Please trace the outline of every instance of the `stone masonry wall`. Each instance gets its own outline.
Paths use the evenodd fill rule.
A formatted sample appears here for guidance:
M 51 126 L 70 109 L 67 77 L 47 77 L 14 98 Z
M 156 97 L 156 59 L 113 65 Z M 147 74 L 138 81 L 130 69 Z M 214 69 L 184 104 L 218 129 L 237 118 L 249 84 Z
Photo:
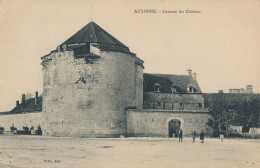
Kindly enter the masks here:
M 154 109 L 177 110 L 205 110 L 204 105 L 204 99 L 202 94 L 173 94 L 165 93 L 149 92 L 145 92 L 144 95 L 144 109 Z
M 38 128 L 36 127 L 40 124 L 42 124 L 42 112 L 33 112 L 31 113 L 13 114 L 4 114 L 6 115 L 1 114 L 0 117 L 0 126 L 5 128 L 5 131 L 10 131 L 10 127 L 12 126 L 12 122 L 18 130 L 22 130 L 25 125 L 27 124 L 28 127 L 34 126 L 34 128 Z
M 55 52 L 48 56 L 50 60 L 43 63 L 44 84 L 43 91 L 43 135 L 58 136 L 96 137 L 113 137 L 125 134 L 126 130 L 126 119 L 125 108 L 130 107 L 141 107 L 143 102 L 137 102 L 140 98 L 137 99 L 135 84 L 141 80 L 136 80 L 135 56 L 128 54 L 116 52 L 99 51 L 96 47 L 90 46 L 91 53 L 101 57 L 95 60 L 91 64 L 87 64 L 83 58 L 79 58 L 75 59 L 72 51 Z
M 202 129 L 206 134 L 211 135 L 212 130 L 207 125 L 208 118 L 210 117 L 208 113 L 206 112 L 195 112 L 197 113 L 186 111 L 177 111 L 155 110 L 141 110 L 143 111 L 135 110 L 128 110 L 127 113 L 127 132 L 129 136 L 134 136 L 157 137 L 168 137 L 168 125 L 171 120 L 176 119 L 180 121 L 184 136 L 191 136 L 192 129 L 195 129 L 198 135 Z
M 138 109 L 143 109 L 143 67 L 139 65 L 135 64 L 135 69 L 136 73 L 134 74 L 136 74 L 135 79 L 136 80 L 135 83 L 135 92 L 136 96 L 134 97 L 136 97 L 135 102 L 135 107 Z

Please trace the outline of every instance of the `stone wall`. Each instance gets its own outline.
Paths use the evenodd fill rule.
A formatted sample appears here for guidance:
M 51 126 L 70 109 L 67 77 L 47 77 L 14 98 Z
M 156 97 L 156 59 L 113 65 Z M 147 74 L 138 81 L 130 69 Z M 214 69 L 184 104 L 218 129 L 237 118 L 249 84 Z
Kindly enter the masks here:
M 137 64 L 135 64 L 135 75 L 136 73 L 135 80 L 135 86 L 134 86 L 136 90 L 135 91 L 136 96 L 134 97 L 136 97 L 135 102 L 135 107 L 138 109 L 143 109 L 143 67 Z
M 38 128 L 36 127 L 40 124 L 42 124 L 42 112 L 34 112 L 30 113 L 14 114 L 0 114 L 0 126 L 5 128 L 5 131 L 10 131 L 10 127 L 12 126 L 12 122 L 18 130 L 22 130 L 25 125 L 27 124 L 28 127 L 34 126 L 34 128 Z
M 129 136 L 162 137 L 169 137 L 168 123 L 172 120 L 179 120 L 181 123 L 181 128 L 183 131 L 184 136 L 190 136 L 194 128 L 198 135 L 202 129 L 208 135 L 212 135 L 212 130 L 206 124 L 210 116 L 209 116 L 208 112 L 201 112 L 181 111 L 177 111 L 157 110 L 127 110 L 127 132 Z
M 188 94 L 171 94 L 167 93 L 149 92 L 145 92 L 144 95 L 144 109 L 154 109 L 177 110 L 205 110 L 204 105 L 204 99 L 202 94 L 194 94 L 196 93 Z
M 125 109 L 128 107 L 142 107 L 142 96 L 139 91 L 142 91 L 141 79 L 136 79 L 142 77 L 142 70 L 141 66 L 135 64 L 136 57 L 132 54 L 115 52 L 101 51 L 97 48 L 91 45 L 90 50 L 92 55 L 99 57 L 88 63 L 84 57 L 80 58 L 75 58 L 72 51 L 54 52 L 47 56 L 43 62 L 44 85 L 43 90 L 43 135 L 58 136 L 98 137 L 113 137 L 125 134 L 126 130 L 126 118 Z

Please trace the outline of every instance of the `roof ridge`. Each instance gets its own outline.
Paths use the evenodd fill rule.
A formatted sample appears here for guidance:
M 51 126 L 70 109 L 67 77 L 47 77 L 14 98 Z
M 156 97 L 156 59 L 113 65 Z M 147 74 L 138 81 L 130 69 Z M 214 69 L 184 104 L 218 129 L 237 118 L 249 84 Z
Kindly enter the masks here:
M 180 74 L 170 74 L 156 73 L 144 73 L 144 74 L 157 75 L 162 75 L 175 76 L 186 76 L 191 77 L 188 75 L 182 74 L 184 75 Z
M 128 47 L 121 42 L 110 34 L 105 30 L 97 24 L 94 22 L 92 21 L 88 23 L 88 24 L 78 31 L 68 39 L 64 42 L 61 44 L 67 44 L 67 45 L 71 44 L 84 43 L 105 43 L 109 45 L 116 45 L 119 47 L 126 48 L 120 50 L 125 50 L 128 52 L 130 52 Z
M 96 29 L 94 27 L 95 22 L 91 21 L 93 22 L 90 22 L 90 23 L 92 26 L 95 37 L 96 41 L 98 42 L 98 40 L 96 34 Z

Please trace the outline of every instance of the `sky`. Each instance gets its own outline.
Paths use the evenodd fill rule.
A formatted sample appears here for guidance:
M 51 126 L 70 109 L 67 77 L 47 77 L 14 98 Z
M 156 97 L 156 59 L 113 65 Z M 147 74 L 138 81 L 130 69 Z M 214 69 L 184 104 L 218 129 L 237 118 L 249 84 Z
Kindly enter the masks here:
M 7 111 L 14 108 L 16 100 L 21 100 L 21 93 L 30 93 L 34 95 L 35 91 L 42 93 L 42 76 L 41 57 L 47 54 L 91 21 L 96 23 L 124 44 L 130 48 L 131 52 L 136 53 L 138 57 L 144 60 L 144 73 L 182 74 L 186 74 L 186 69 L 191 69 L 197 73 L 197 79 L 202 91 L 206 93 L 216 93 L 222 88 L 226 94 L 230 88 L 244 88 L 248 85 L 253 85 L 254 91 L 260 93 L 260 81 L 259 77 L 260 71 L 260 0 L 254 0 L 211 0 L 183 1 L 157 0 L 146 0 L 142 1 L 134 0 L 99 0 L 87 1 L 77 0 L 73 1 L 65 0 L 8 0 L 0 0 L 0 111 Z M 134 13 L 139 9 L 154 9 L 158 13 Z M 200 13 L 186 13 L 186 10 L 200 11 Z M 163 11 L 177 11 L 177 13 L 163 13 Z M 184 13 L 178 13 L 181 9 Z

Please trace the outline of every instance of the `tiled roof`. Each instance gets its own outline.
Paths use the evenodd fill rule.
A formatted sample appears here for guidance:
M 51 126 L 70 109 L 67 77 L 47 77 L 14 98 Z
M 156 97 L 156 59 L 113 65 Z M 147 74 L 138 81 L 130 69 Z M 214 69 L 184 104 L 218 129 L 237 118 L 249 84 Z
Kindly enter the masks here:
M 116 48 L 120 47 L 124 52 L 130 52 L 128 47 L 115 38 L 103 29 L 94 22 L 93 21 L 89 23 L 84 27 L 67 40 L 63 43 L 61 45 L 65 44 L 69 45 L 70 44 L 89 43 L 95 43 L 104 44 L 112 46 L 117 46 L 119 47 L 113 47 Z
M 32 98 L 25 100 L 25 104 L 24 105 L 20 104 L 9 112 L 7 113 L 10 114 L 22 113 L 37 112 L 37 111 L 40 112 L 42 111 L 42 96 L 39 96 L 38 101 L 36 106 L 35 103 L 35 98 Z
M 171 86 L 175 86 L 177 93 L 188 93 L 187 87 L 188 88 L 191 84 L 196 91 L 195 93 L 201 93 L 201 90 L 196 80 L 194 80 L 191 76 L 187 75 L 177 75 L 159 74 L 152 74 L 144 73 L 144 92 L 154 92 L 154 85 L 157 83 L 159 83 L 161 88 L 160 87 L 160 92 L 167 93 L 172 93 L 171 90 Z

